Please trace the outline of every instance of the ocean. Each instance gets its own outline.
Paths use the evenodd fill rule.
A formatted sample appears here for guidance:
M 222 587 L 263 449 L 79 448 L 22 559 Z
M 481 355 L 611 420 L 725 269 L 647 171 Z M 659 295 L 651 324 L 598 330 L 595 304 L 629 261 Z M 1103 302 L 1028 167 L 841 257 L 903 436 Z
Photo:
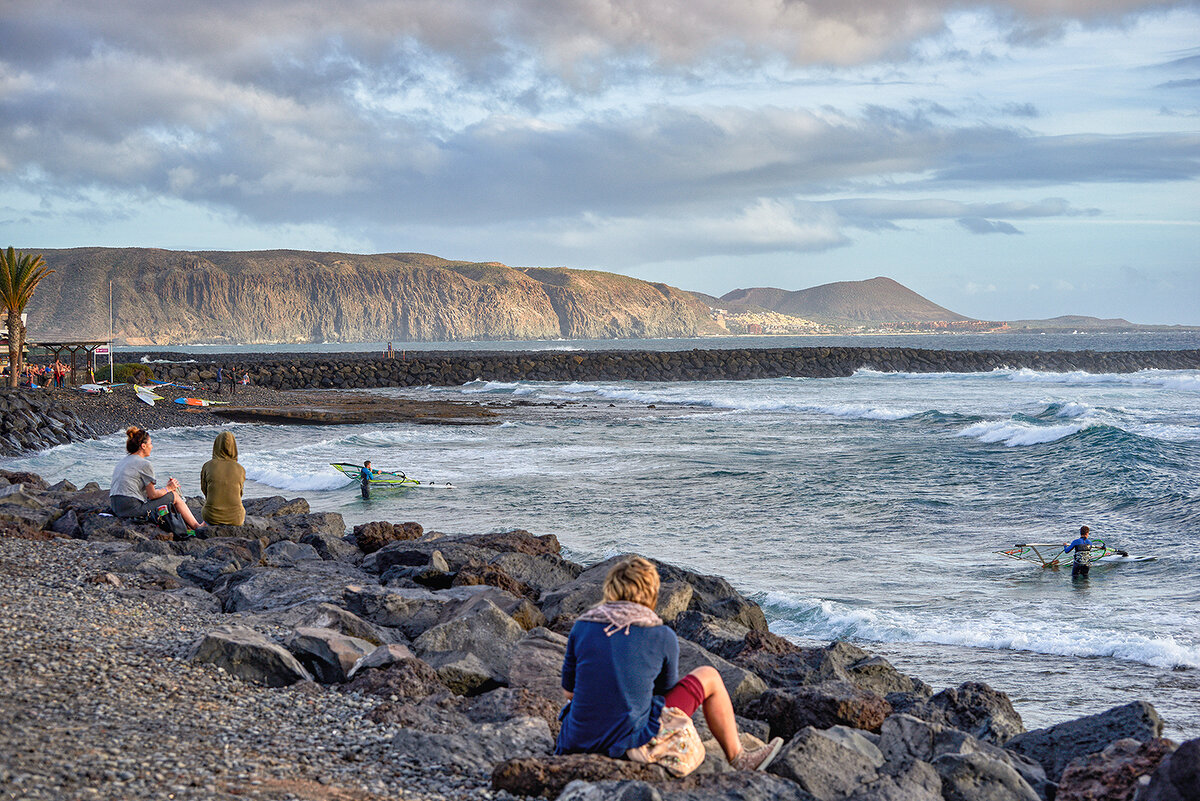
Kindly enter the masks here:
M 1153 371 L 1116 375 L 999 370 L 982 374 L 891 374 L 863 370 L 847 378 L 700 382 L 490 383 L 375 391 L 405 396 L 502 404 L 504 423 L 485 427 L 393 425 L 314 427 L 232 425 L 249 478 L 246 495 L 304 495 L 315 509 L 341 512 L 349 525 L 371 520 L 418 521 L 428 530 L 468 534 L 517 528 L 558 536 L 570 558 L 586 563 L 631 550 L 725 578 L 764 606 L 773 631 L 807 645 L 845 637 L 939 688 L 978 679 L 1008 693 L 1030 729 L 1144 699 L 1155 704 L 1175 740 L 1200 736 L 1200 553 L 1193 541 L 1200 532 L 1200 371 Z M 1095 538 L 1128 551 L 1132 559 L 1094 565 L 1087 580 L 999 555 L 1017 542 L 1068 542 L 1085 523 Z M 5 461 L 5 467 L 107 486 L 124 441 L 117 435 Z M 193 495 L 217 428 L 156 431 L 153 460 L 161 476 L 176 475 Z M 369 502 L 328 463 L 363 460 L 451 486 L 375 492 Z

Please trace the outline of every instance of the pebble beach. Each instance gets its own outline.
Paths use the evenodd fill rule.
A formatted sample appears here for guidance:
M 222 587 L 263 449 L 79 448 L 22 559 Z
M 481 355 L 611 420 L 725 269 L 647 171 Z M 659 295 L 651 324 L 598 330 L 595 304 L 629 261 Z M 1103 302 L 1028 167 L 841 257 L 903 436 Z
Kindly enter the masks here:
M 5 677 L 0 694 L 0 798 L 54 801 L 69 799 L 311 799 L 315 801 L 375 801 L 379 799 L 484 799 L 509 797 L 490 791 L 488 775 L 457 775 L 434 765 L 412 764 L 387 746 L 400 727 L 366 721 L 364 712 L 378 702 L 324 689 L 312 682 L 274 690 L 246 682 L 210 666 L 192 664 L 185 658 L 189 645 L 204 632 L 229 622 L 225 614 L 205 611 L 165 593 L 151 583 L 124 576 L 125 588 L 88 581 L 103 572 L 104 549 L 70 539 L 38 541 L 0 537 L 0 671 Z

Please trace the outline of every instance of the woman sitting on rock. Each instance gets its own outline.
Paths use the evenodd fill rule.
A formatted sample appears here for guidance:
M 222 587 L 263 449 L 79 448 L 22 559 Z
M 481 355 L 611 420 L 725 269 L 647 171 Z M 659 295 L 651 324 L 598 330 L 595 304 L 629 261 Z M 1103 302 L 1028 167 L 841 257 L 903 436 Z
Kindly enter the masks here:
M 152 450 L 152 444 L 149 432 L 134 426 L 128 428 L 126 447 L 128 454 L 117 465 L 113 473 L 110 491 L 110 504 L 113 512 L 118 518 L 137 519 L 153 513 L 159 506 L 170 505 L 181 515 L 189 528 L 198 529 L 203 525 L 197 521 L 179 492 L 181 484 L 174 478 L 169 478 L 163 490 L 156 487 L 155 471 L 148 458 Z
M 712 666 L 702 666 L 680 679 L 678 675 L 679 645 L 675 634 L 655 612 L 661 582 L 655 564 L 639 556 L 621 561 L 609 571 L 603 586 L 603 602 L 580 616 L 570 630 L 562 672 L 562 684 L 568 703 L 561 716 L 561 727 L 556 746 L 556 754 L 587 752 L 647 762 L 644 746 L 659 734 L 660 716 L 666 707 L 675 707 L 689 717 L 702 705 L 709 728 L 735 770 L 764 770 L 779 752 L 782 742 L 778 737 L 759 749 L 743 751 L 730 698 L 720 674 Z
M 201 516 L 207 524 L 243 525 L 246 515 L 242 500 L 245 481 L 245 469 L 237 462 L 238 454 L 236 441 L 232 433 L 223 430 L 217 436 L 213 445 L 213 458 L 203 465 L 200 476 L 201 490 L 206 499 Z

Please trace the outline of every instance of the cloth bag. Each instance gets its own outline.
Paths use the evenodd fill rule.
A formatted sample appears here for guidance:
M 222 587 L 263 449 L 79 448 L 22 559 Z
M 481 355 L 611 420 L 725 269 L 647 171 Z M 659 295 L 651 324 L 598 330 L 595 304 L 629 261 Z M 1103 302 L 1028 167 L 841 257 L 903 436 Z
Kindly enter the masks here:
M 704 760 L 706 753 L 692 719 L 681 710 L 674 707 L 665 707 L 661 713 L 659 733 L 645 745 L 627 751 L 627 758 L 632 762 L 658 764 L 677 777 L 684 777 L 695 771 Z

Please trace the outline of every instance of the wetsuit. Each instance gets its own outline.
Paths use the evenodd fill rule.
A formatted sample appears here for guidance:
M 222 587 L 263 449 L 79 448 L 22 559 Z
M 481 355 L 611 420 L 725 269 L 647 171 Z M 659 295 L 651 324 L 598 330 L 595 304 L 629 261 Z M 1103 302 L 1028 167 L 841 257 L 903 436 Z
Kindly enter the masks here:
M 1074 558 L 1072 572 L 1073 577 L 1088 575 L 1090 567 L 1088 560 L 1092 544 L 1087 538 L 1079 537 L 1064 548 L 1064 553 L 1069 553 L 1074 551 Z
M 360 470 L 361 484 L 361 491 L 363 499 L 369 499 L 370 495 L 370 479 L 374 471 L 370 468 L 365 466 Z

